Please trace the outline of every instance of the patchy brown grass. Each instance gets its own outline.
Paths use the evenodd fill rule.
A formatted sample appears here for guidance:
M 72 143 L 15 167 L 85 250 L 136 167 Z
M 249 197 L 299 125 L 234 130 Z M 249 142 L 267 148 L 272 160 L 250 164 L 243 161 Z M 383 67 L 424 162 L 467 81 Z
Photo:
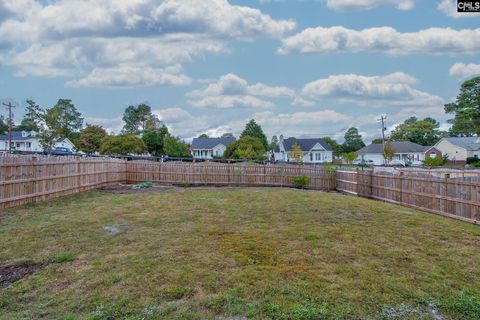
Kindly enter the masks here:
M 329 193 L 296 190 L 239 188 L 211 189 L 171 189 L 160 193 L 127 194 L 123 195 L 89 192 L 40 204 L 6 210 L 0 224 L 0 267 L 19 260 L 50 264 L 0 290 L 0 319 L 107 319 L 209 319 L 234 316 L 238 318 L 277 319 L 431 319 L 438 313 L 444 318 L 477 319 L 480 314 L 480 227 L 474 225 L 375 201 Z M 118 227 L 119 232 L 105 232 Z

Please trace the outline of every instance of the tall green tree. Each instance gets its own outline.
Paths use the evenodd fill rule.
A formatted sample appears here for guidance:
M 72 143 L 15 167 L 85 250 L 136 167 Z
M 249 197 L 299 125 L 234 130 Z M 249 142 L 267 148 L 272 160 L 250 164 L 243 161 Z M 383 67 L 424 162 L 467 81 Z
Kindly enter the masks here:
M 430 117 L 428 117 L 422 120 L 419 120 L 415 117 L 409 117 L 404 123 L 399 125 L 391 132 L 390 139 L 394 141 L 410 141 L 421 145 L 428 146 L 434 145 L 436 143 L 443 137 L 447 134 L 439 130 L 440 125 L 438 121 Z
M 1 114 L 0 117 L 0 135 L 5 133 L 8 132 L 8 126 L 7 122 Z
M 246 126 L 241 135 L 240 138 L 246 137 L 250 137 L 257 138 L 262 144 L 265 150 L 267 150 L 269 145 L 266 137 L 260 125 L 258 125 L 254 119 L 251 119 L 246 125 Z
M 190 157 L 191 155 L 189 151 L 189 145 L 184 142 L 178 138 L 175 137 L 168 134 L 164 136 L 164 148 L 165 154 L 171 157 Z
M 120 155 L 137 154 L 142 154 L 146 152 L 147 148 L 141 139 L 136 136 L 132 134 L 121 134 L 116 136 L 110 135 L 103 137 L 99 152 L 103 154 Z
M 143 141 L 147 147 L 149 153 L 156 156 L 160 156 L 165 154 L 164 145 L 164 141 L 165 137 L 169 134 L 168 128 L 164 125 L 156 130 L 152 130 L 146 129 L 148 130 L 143 131 L 142 138 Z
M 461 85 L 460 92 L 457 96 L 455 102 L 449 103 L 444 105 L 445 111 L 446 113 L 455 115 L 453 119 L 448 121 L 452 123 L 451 134 L 457 136 L 473 136 L 475 135 L 480 136 L 480 77 L 476 77 L 466 81 Z
M 91 154 L 99 151 L 102 141 L 107 135 L 107 133 L 103 127 L 97 125 L 93 125 L 87 124 L 86 127 L 81 130 L 79 136 L 78 141 L 79 149 L 87 154 Z
M 51 108 L 46 110 L 44 117 L 45 123 L 49 130 L 50 130 L 59 137 L 66 137 L 74 141 L 72 133 L 77 131 L 81 129 L 83 125 L 83 118 L 80 112 L 76 108 L 71 99 L 59 99 L 56 105 Z
M 344 153 L 342 145 L 340 144 L 334 139 L 330 137 L 326 137 L 322 139 L 332 148 L 333 152 L 333 156 L 338 157 L 342 155 Z
M 265 154 L 266 150 L 262 143 L 258 138 L 249 136 L 243 136 L 238 140 L 228 145 L 224 154 L 224 158 L 231 159 L 242 159 L 261 160 L 265 159 Z
M 204 138 L 208 138 L 210 137 L 206 134 L 204 133 L 200 135 L 197 137 L 202 139 Z
M 140 104 L 136 106 L 131 105 L 126 108 L 124 112 L 123 118 L 124 124 L 123 130 L 125 133 L 129 133 L 137 135 L 142 133 L 149 126 L 153 125 L 157 126 L 159 121 L 151 112 L 151 107 L 145 104 Z
M 37 104 L 32 100 L 30 99 L 26 101 L 25 113 L 20 125 L 15 128 L 16 130 L 21 131 L 39 131 L 42 123 L 45 111 Z
M 342 146 L 344 152 L 348 153 L 354 151 L 356 151 L 364 147 L 365 143 L 363 142 L 362 137 L 359 133 L 357 128 L 353 127 L 347 130 L 344 136 L 345 141 L 344 142 Z
M 278 139 L 278 138 L 275 134 L 274 137 L 273 135 L 269 146 L 269 150 L 274 150 L 277 145 L 279 140 Z

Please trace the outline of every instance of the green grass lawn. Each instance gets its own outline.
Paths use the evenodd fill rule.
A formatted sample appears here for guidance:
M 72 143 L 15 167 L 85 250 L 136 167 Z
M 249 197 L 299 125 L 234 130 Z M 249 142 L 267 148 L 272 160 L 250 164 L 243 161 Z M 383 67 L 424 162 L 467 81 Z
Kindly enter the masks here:
M 467 223 L 380 202 L 332 193 L 281 189 L 230 188 L 216 189 L 189 188 L 152 193 L 115 195 L 99 192 L 89 192 L 48 202 L 6 210 L 0 214 L 0 265 L 20 263 L 43 263 L 43 267 L 31 275 L 0 289 L 0 319 L 227 319 L 231 316 L 252 319 L 436 319 L 480 319 L 480 227 Z

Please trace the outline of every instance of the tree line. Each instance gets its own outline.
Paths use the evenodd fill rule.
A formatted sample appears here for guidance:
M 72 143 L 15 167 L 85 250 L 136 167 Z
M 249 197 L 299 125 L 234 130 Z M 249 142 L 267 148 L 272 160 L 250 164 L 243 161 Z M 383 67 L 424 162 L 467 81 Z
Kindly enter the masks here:
M 36 131 L 41 145 L 45 150 L 51 150 L 59 138 L 65 137 L 72 141 L 77 150 L 90 154 L 95 153 L 124 155 L 129 154 L 141 154 L 148 153 L 155 156 L 190 157 L 189 146 L 186 142 L 170 133 L 167 127 L 152 111 L 151 107 L 146 104 L 130 105 L 124 110 L 123 119 L 124 124 L 121 132 L 116 135 L 107 133 L 103 127 L 91 124 L 84 124 L 84 119 L 70 99 L 59 99 L 55 105 L 48 108 L 42 107 L 32 100 L 27 100 L 24 116 L 20 124 L 14 126 L 15 131 Z M 410 117 L 392 131 L 387 139 L 387 145 L 392 141 L 409 141 L 426 146 L 433 145 L 443 137 L 452 136 L 480 136 L 480 76 L 463 82 L 455 101 L 444 105 L 445 112 L 454 116 L 449 121 L 451 128 L 447 131 L 440 130 L 440 123 L 432 117 L 421 119 Z M 261 127 L 252 119 L 246 125 L 238 141 L 228 146 L 224 156 L 228 158 L 259 159 L 264 159 L 266 152 L 273 150 L 278 142 L 278 138 L 273 136 L 270 145 Z M 342 145 L 329 136 L 323 139 L 332 147 L 334 156 L 353 160 L 357 157 L 355 152 L 366 146 L 357 128 L 351 127 L 345 133 Z M 8 131 L 8 121 L 0 115 L 0 135 Z M 382 139 L 374 139 L 371 143 L 382 143 Z M 205 133 L 199 137 L 206 137 Z

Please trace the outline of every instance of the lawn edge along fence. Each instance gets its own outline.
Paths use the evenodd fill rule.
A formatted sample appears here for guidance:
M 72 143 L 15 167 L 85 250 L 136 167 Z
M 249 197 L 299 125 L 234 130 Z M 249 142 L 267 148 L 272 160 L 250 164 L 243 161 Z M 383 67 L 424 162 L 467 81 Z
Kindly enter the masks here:
M 478 224 L 480 223 L 480 174 L 474 172 L 446 173 L 423 170 L 397 170 L 393 173 L 341 169 L 333 170 L 323 166 L 283 164 L 260 164 L 240 163 L 230 164 L 210 162 L 193 163 L 175 162 L 156 162 L 141 160 L 131 161 L 109 158 L 96 158 L 2 155 L 0 159 L 0 208 L 6 208 L 34 202 L 38 202 L 84 191 L 122 183 L 136 183 L 148 181 L 164 185 L 193 186 L 242 186 L 265 187 L 295 187 L 294 179 L 301 176 L 308 177 L 310 181 L 306 188 L 315 190 L 330 191 L 336 190 L 348 194 L 380 200 L 430 212 Z

